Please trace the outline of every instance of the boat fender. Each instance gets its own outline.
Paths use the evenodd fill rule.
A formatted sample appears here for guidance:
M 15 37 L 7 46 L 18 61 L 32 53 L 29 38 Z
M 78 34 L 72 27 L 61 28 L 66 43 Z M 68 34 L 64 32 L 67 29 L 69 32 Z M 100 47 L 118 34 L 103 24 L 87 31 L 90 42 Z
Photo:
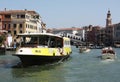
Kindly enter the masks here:
M 55 56 L 55 53 L 53 53 L 53 56 Z
M 70 52 L 67 52 L 67 56 L 69 53 Z

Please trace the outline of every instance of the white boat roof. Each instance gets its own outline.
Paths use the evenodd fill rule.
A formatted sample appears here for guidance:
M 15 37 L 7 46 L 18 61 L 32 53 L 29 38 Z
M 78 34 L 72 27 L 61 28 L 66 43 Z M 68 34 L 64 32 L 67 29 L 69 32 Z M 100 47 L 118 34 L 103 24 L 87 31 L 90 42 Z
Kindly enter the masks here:
M 111 47 L 106 47 L 101 50 L 113 50 L 113 48 Z
M 62 36 L 57 35 L 50 33 L 20 33 L 22 34 L 18 34 L 18 36 L 27 36 L 31 35 L 33 36 L 36 35 L 34 36 L 43 35 L 54 36 L 62 38 Z

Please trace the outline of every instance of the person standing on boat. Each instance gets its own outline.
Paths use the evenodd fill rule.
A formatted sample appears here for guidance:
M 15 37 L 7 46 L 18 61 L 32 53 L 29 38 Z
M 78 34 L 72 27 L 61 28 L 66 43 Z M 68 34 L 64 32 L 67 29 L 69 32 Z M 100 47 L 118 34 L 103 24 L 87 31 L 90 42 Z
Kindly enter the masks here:
M 15 45 L 17 44 L 15 39 L 14 41 L 14 48 L 15 50 L 17 46 Z
M 11 47 L 12 40 L 12 36 L 9 34 L 7 38 L 8 42 L 8 47 Z

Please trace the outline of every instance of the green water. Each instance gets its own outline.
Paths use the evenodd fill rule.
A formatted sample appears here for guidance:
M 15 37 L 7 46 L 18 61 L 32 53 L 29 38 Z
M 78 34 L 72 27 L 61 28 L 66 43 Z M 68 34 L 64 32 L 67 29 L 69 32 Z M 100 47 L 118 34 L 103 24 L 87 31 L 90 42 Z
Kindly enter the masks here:
M 115 50 L 117 54 L 117 59 L 114 61 L 102 61 L 98 56 L 102 55 L 101 54 L 101 49 L 94 49 L 92 50 L 88 53 L 82 53 L 84 54 L 79 53 L 79 49 L 73 46 L 72 49 L 73 51 L 69 59 L 66 61 L 60 63 L 50 64 L 52 65 L 36 66 L 32 66 L 24 68 L 13 68 L 11 67 L 15 65 L 20 61 L 18 57 L 12 56 L 11 54 L 15 52 L 6 52 L 5 55 L 1 53 L 0 58 L 0 82 L 120 82 L 120 71 L 119 73 L 120 67 L 120 48 L 116 48 Z

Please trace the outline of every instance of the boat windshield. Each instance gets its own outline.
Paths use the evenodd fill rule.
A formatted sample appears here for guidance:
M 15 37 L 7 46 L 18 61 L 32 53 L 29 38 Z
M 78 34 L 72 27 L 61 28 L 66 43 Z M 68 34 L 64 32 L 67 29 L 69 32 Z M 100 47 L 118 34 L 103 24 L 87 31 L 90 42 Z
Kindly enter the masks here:
M 21 39 L 21 47 L 50 47 L 52 48 L 57 47 L 61 47 L 59 48 L 63 47 L 63 38 L 58 37 L 54 36 L 41 35 L 39 36 L 22 36 Z

